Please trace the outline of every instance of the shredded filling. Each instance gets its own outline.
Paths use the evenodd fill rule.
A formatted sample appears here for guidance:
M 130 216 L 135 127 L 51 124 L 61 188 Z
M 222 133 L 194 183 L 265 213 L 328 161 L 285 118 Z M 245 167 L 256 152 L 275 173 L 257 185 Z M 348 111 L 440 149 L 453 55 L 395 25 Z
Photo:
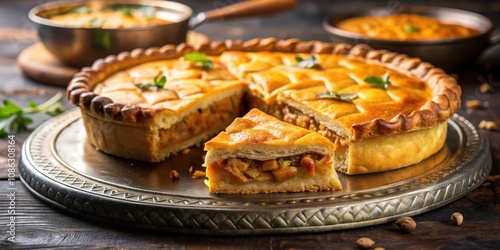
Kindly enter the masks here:
M 344 146 L 347 144 L 345 140 L 339 136 L 333 131 L 318 122 L 312 117 L 308 115 L 304 114 L 300 111 L 294 108 L 287 105 L 280 104 L 282 116 L 282 120 L 288 123 L 296 125 L 310 130 L 315 131 L 322 135 L 326 137 L 336 145 L 339 146 Z
M 215 128 L 222 128 L 228 124 L 233 118 L 239 114 L 241 109 L 239 106 L 238 96 L 233 96 L 220 101 L 219 101 L 211 105 L 204 109 L 199 109 L 186 117 L 181 121 L 173 125 L 169 129 L 160 129 L 160 137 L 166 139 L 162 140 L 165 144 L 173 144 L 187 140 Z
M 331 165 L 332 161 L 332 157 L 328 155 L 323 156 L 315 153 L 308 153 L 308 154 L 286 157 L 264 161 L 255 160 L 244 158 L 230 158 L 218 161 L 212 164 L 216 167 L 221 168 L 238 181 L 244 183 L 255 181 L 273 181 L 282 182 L 294 178 L 298 173 L 299 168 L 303 168 L 307 172 L 309 176 L 314 176 L 317 167 L 322 167 L 328 164 Z
M 245 97 L 248 104 L 248 108 L 257 108 L 280 119 L 288 123 L 314 131 L 326 137 L 336 145 L 339 146 L 343 146 L 347 145 L 347 142 L 333 131 L 318 122 L 312 117 L 303 113 L 299 110 L 289 106 L 281 102 L 277 102 L 276 105 L 269 105 L 257 97 L 252 95 L 246 95 Z

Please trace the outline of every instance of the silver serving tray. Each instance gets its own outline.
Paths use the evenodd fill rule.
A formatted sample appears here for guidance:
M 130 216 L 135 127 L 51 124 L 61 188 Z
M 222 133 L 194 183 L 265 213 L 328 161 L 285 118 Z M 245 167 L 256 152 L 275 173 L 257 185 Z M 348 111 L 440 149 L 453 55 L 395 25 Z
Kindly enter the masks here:
M 35 130 L 24 143 L 19 167 L 21 179 L 31 192 L 47 203 L 79 216 L 115 225 L 173 232 L 228 235 L 282 233 L 317 232 L 361 227 L 388 222 L 403 216 L 412 216 L 438 208 L 462 197 L 482 183 L 488 176 L 492 166 L 488 142 L 468 120 L 456 114 L 449 122 L 446 145 L 436 154 L 420 163 L 403 169 L 374 174 L 353 176 L 339 175 L 344 188 L 340 191 L 246 195 L 214 195 L 209 193 L 203 179 L 195 179 L 188 173 L 190 166 L 195 170 L 202 170 L 202 148 L 191 148 L 190 153 L 177 155 L 157 164 L 124 159 L 104 154 L 96 150 L 87 142 L 79 109 L 74 109 L 48 121 Z M 170 179 L 169 172 L 174 169 L 180 173 L 180 180 L 174 181 Z

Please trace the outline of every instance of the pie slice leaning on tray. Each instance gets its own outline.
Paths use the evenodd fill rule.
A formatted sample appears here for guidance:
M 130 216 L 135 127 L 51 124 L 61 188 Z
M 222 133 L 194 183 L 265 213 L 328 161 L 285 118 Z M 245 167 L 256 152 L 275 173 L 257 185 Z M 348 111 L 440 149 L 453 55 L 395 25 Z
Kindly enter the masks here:
M 286 122 L 324 135 L 335 144 L 334 165 L 337 171 L 346 174 L 361 174 L 385 171 L 406 167 L 426 159 L 442 148 L 446 139 L 447 121 L 460 107 L 461 89 L 454 78 L 437 68 L 416 58 L 383 50 L 374 50 L 365 45 L 332 44 L 314 41 L 282 40 L 269 38 L 246 41 L 214 41 L 199 44 L 193 47 L 183 44 L 126 52 L 97 61 L 90 68 L 85 68 L 73 78 L 67 89 L 69 100 L 81 108 L 83 120 L 89 141 L 103 152 L 128 158 L 157 162 L 183 149 L 207 140 L 221 131 L 246 109 L 257 108 Z M 208 57 L 197 63 L 187 62 L 184 57 L 194 51 L 202 52 Z M 145 90 L 137 86 L 154 83 L 161 75 L 167 78 L 163 87 Z M 212 67 L 203 67 L 210 60 Z
M 257 109 L 251 109 L 243 118 L 238 118 L 222 132 L 205 144 L 205 149 L 207 153 L 205 157 L 206 175 L 208 179 L 207 184 L 211 193 L 228 194 L 245 194 L 312 191 L 341 190 L 341 184 L 333 165 L 334 144 L 327 138 L 315 132 L 286 123 Z

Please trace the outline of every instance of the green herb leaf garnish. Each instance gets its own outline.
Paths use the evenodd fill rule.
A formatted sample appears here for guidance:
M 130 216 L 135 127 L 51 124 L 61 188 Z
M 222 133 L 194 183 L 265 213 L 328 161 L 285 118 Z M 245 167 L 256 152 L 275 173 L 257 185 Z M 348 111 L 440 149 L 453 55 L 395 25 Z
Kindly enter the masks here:
M 128 6 L 123 6 L 125 7 L 120 8 L 122 15 L 127 16 L 131 16 L 132 14 L 132 7 Z
M 326 99 L 334 99 L 342 101 L 352 102 L 353 100 L 353 99 L 357 98 L 357 94 L 342 94 L 331 91 L 326 91 L 322 93 L 316 95 L 317 98 Z
M 154 89 L 156 90 L 157 88 L 154 84 L 148 83 L 143 83 L 139 84 L 135 84 L 137 87 L 143 90 L 147 90 Z
M 390 77 L 388 72 L 386 72 L 382 77 L 378 76 L 369 76 L 364 79 L 365 82 L 371 85 L 379 88 L 386 89 L 389 87 L 390 83 Z
M 156 8 L 152 6 L 144 6 L 139 9 L 141 10 L 143 14 L 146 19 L 150 20 L 154 18 L 155 18 L 156 14 Z
M 26 131 L 28 130 L 28 126 L 33 123 L 33 120 L 26 115 L 38 113 L 46 114 L 52 116 L 60 114 L 65 110 L 61 102 L 63 95 L 62 93 L 58 93 L 46 102 L 39 104 L 32 102 L 29 103 L 28 107 L 23 108 L 8 100 L 3 100 L 3 106 L 0 106 L 0 138 L 4 138 L 7 137 L 8 133 L 12 133 Z
M 81 14 L 87 14 L 91 13 L 92 10 L 91 9 L 89 6 L 82 6 L 78 7 L 70 11 L 70 13 Z
M 213 67 L 213 62 L 209 59 L 208 59 L 204 53 L 198 52 L 190 52 L 192 53 L 185 54 L 183 58 L 184 58 L 184 60 L 196 63 L 201 63 L 201 67 L 206 69 L 209 68 Z
M 98 28 L 102 27 L 103 23 L 104 23 L 104 19 L 101 17 L 95 17 L 97 18 L 93 18 L 88 22 L 90 22 L 90 26 L 93 28 Z
M 419 32 L 420 30 L 417 26 L 411 25 L 406 25 L 405 27 L 404 25 L 404 30 L 406 33 L 410 33 Z
M 137 87 L 143 90 L 158 90 L 159 88 L 163 88 L 166 82 L 166 77 L 162 75 L 159 75 L 154 78 L 154 82 L 153 84 L 149 83 L 146 83 L 136 84 Z
M 127 16 L 131 16 L 133 11 L 134 7 L 130 5 L 118 4 L 111 4 L 107 6 L 106 9 L 108 9 L 114 12 L 118 12 L 118 11 L 122 13 L 122 15 Z M 136 7 L 135 9 L 137 9 Z
M 305 68 L 314 68 L 319 66 L 319 62 L 318 58 L 314 55 L 312 55 L 304 59 L 300 56 L 296 56 L 295 58 L 297 62 L 296 66 L 298 67 Z
M 162 76 L 159 75 L 154 78 L 154 85 L 160 88 L 163 88 L 166 82 L 166 77 L 162 75 Z

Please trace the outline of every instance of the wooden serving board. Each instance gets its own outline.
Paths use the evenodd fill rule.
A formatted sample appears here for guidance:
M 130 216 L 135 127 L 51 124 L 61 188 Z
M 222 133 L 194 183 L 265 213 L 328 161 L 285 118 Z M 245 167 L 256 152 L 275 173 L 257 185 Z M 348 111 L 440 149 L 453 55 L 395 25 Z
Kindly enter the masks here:
M 59 86 L 67 86 L 74 74 L 80 71 L 80 68 L 76 68 L 64 65 L 44 47 L 40 41 L 23 50 L 19 55 L 17 59 L 17 64 L 26 75 L 36 81 L 45 84 Z M 209 40 L 209 39 L 206 35 L 193 31 L 189 31 L 187 35 L 187 43 L 191 43 L 191 44 Z
M 17 64 L 26 75 L 40 83 L 59 86 L 66 86 L 69 82 L 74 74 L 78 72 L 80 69 L 71 67 L 64 65 L 45 48 L 41 42 L 37 42 L 20 53 L 17 59 Z

